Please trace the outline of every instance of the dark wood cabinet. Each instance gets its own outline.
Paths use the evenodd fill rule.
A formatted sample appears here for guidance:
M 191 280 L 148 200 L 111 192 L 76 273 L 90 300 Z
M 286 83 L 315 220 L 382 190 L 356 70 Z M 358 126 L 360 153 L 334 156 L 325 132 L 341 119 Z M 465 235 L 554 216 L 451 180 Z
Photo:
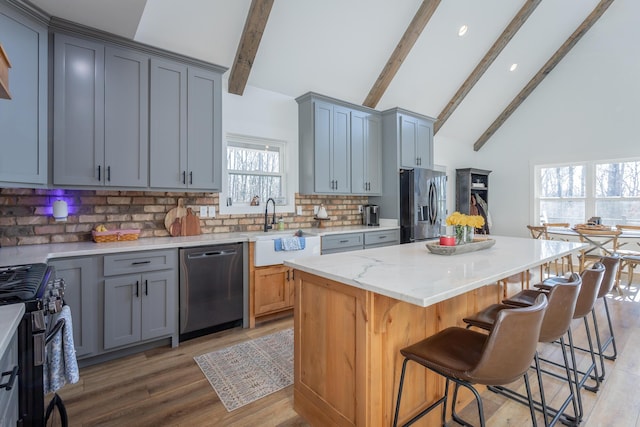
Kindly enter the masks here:
M 487 217 L 488 216 L 489 194 L 489 175 L 492 171 L 472 168 L 456 169 L 456 211 L 465 214 L 481 214 L 485 219 L 485 233 L 489 232 Z M 474 201 L 477 206 L 478 212 L 472 208 Z

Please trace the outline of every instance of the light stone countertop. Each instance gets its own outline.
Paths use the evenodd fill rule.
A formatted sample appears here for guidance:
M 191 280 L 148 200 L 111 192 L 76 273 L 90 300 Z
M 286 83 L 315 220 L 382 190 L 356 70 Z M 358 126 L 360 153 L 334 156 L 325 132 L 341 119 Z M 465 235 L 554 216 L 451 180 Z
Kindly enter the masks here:
M 139 240 L 108 243 L 83 242 L 73 243 L 58 243 L 38 245 L 13 246 L 0 248 L 0 266 L 40 263 L 45 263 L 51 259 L 140 251 L 179 248 L 254 241 L 258 238 L 268 235 L 286 235 L 295 233 L 298 229 L 288 229 L 282 231 L 254 232 L 220 233 L 203 234 L 195 236 L 165 237 L 139 238 Z M 390 226 L 370 227 L 360 225 L 326 228 L 308 228 L 302 229 L 305 234 L 322 236 L 326 235 L 356 232 L 364 232 L 399 229 L 399 226 Z
M 300 270 L 362 289 L 424 307 L 440 302 L 534 267 L 567 254 L 575 252 L 588 245 L 581 243 L 498 236 L 489 236 L 497 241 L 493 247 L 479 251 L 449 256 L 432 254 L 422 242 L 312 257 L 287 260 L 283 264 Z
M 25 311 L 25 305 L 21 303 L 15 304 L 0 306 L 0 359 L 8 347 L 8 346 L 12 337 L 22 318 Z

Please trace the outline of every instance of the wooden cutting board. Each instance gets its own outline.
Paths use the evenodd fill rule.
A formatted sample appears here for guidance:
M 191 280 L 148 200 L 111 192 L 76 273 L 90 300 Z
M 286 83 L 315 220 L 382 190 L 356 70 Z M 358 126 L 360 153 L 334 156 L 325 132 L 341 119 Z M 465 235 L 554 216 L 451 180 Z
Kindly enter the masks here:
M 186 216 L 183 217 L 181 221 L 181 231 L 183 236 L 192 236 L 201 234 L 200 224 L 199 219 L 193 212 L 191 208 L 187 208 Z
M 168 232 L 173 236 L 172 231 L 172 225 L 174 229 L 176 228 L 174 224 L 176 219 L 182 220 L 180 219 L 185 216 L 187 212 L 184 206 L 184 199 L 180 198 L 177 203 L 177 207 L 173 208 L 167 212 L 164 221 L 165 227 Z M 179 230 L 177 235 L 181 234 Z

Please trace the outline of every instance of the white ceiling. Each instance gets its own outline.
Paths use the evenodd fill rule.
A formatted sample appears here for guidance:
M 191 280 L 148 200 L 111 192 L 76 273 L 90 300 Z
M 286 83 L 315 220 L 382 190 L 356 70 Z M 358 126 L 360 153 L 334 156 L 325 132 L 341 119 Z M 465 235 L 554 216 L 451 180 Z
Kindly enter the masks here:
M 358 104 L 362 103 L 420 5 L 421 0 L 275 0 L 249 79 L 249 85 L 296 97 L 309 90 Z M 231 68 L 251 0 L 30 0 L 50 14 L 152 45 Z M 398 106 L 433 117 L 437 116 L 513 17 L 524 4 L 525 0 L 443 0 L 378 105 L 380 110 Z M 439 135 L 473 143 L 521 89 L 582 22 L 597 4 L 598 0 L 544 0 L 441 130 Z M 467 35 L 461 38 L 456 35 L 462 23 L 470 26 Z M 516 72 L 507 71 L 511 63 L 519 63 Z

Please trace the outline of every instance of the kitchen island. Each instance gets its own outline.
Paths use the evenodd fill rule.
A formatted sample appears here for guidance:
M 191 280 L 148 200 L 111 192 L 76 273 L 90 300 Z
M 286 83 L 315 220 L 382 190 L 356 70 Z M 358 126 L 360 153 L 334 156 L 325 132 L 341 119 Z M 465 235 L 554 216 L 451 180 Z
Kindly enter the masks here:
M 463 317 L 502 299 L 503 290 L 497 281 L 579 250 L 585 244 L 578 243 L 491 236 L 496 242 L 493 247 L 481 251 L 451 256 L 436 255 L 429 252 L 424 242 L 286 261 L 285 265 L 295 268 L 294 339 L 294 406 L 296 411 L 313 425 L 368 426 L 386 426 L 392 423 L 402 359 L 399 350 L 447 327 L 462 324 Z M 437 400 L 444 390 L 444 380 L 413 363 L 406 368 L 409 380 L 405 383 L 400 421 L 406 421 L 428 403 Z M 420 421 L 418 425 L 439 425 L 439 412 L 435 411 Z M 460 400 L 469 400 L 464 394 Z

